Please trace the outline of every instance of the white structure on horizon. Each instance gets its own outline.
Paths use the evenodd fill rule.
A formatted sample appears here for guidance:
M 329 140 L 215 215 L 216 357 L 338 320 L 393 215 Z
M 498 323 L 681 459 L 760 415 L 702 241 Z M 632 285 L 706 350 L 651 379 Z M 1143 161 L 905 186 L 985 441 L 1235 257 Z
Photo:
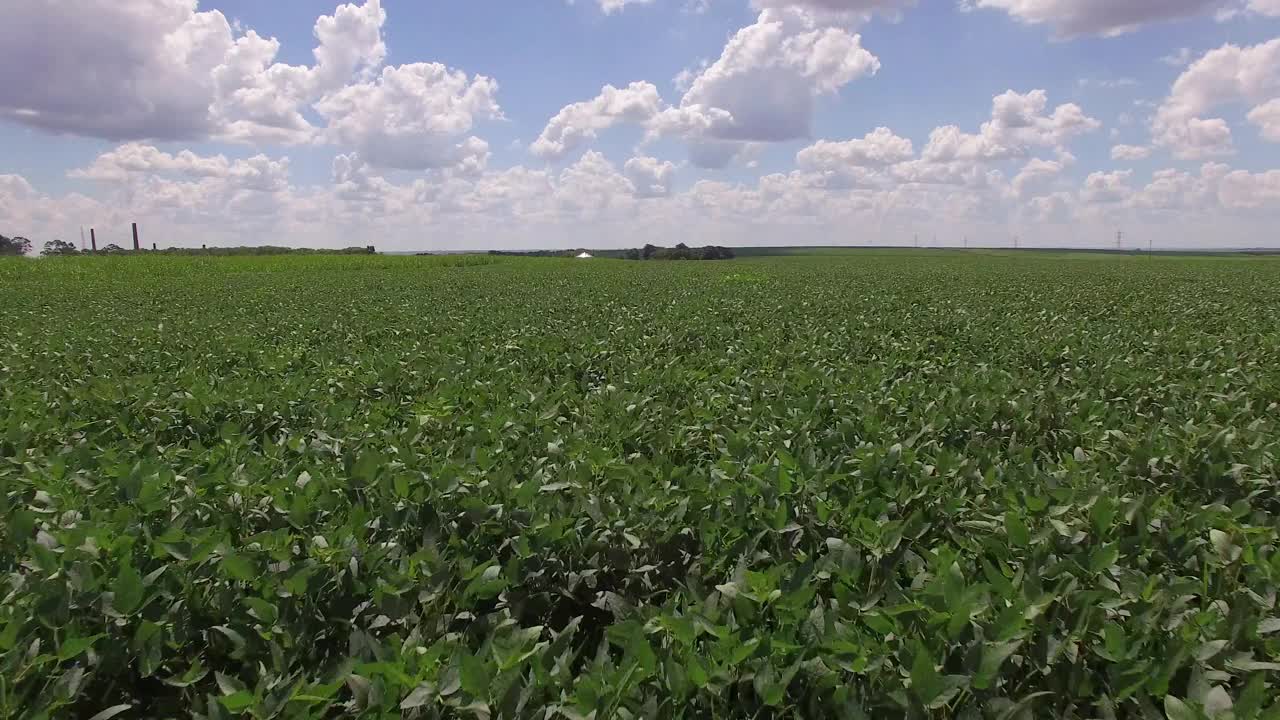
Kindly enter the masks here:
M 576 258 L 581 259 L 590 259 L 594 257 L 588 252 L 584 252 L 576 256 Z

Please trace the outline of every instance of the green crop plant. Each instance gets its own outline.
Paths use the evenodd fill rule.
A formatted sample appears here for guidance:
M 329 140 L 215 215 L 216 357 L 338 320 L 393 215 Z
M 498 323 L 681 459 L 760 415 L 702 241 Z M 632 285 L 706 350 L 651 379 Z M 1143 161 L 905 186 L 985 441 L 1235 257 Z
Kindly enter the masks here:
M 0 260 L 0 567 L 0 716 L 39 718 L 770 718 L 1277 718 L 1280 680 L 1280 525 L 1280 263 L 1272 259 L 866 252 L 702 263 L 393 257 L 109 257 Z

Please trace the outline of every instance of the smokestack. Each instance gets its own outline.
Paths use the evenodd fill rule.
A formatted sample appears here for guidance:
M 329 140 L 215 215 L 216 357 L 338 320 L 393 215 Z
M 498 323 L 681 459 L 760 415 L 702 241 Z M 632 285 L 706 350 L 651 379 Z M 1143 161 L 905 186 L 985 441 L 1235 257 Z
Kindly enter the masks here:
M 140 251 L 140 244 L 139 240 L 138 227 L 136 222 L 132 223 L 133 241 L 133 246 L 135 251 Z
M 91 244 L 93 252 L 97 253 L 96 237 L 96 233 L 95 229 L 91 228 L 90 233 Z
M 157 244 L 153 242 L 153 245 L 152 250 L 155 251 L 157 250 Z

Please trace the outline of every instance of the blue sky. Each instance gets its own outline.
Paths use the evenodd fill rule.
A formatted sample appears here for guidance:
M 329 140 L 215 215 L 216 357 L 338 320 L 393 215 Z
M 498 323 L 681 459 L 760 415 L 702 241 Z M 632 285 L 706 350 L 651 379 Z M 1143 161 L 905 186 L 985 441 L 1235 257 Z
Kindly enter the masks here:
M 0 234 L 76 238 L 80 226 L 103 226 L 107 238 L 136 218 L 163 244 L 381 244 L 388 249 L 603 246 L 651 241 L 763 244 L 842 242 L 891 243 L 916 235 L 973 236 L 997 246 L 1017 234 L 1043 244 L 1097 244 L 1120 228 L 1170 247 L 1278 244 L 1272 228 L 1280 207 L 1280 8 L 1276 0 L 1141 0 L 1113 7 L 1088 0 L 702 0 L 493 2 L 365 0 L 356 3 L 159 0 L 53 0 L 21 6 L 0 34 Z M 52 32 L 66 40 L 55 57 L 37 43 Z

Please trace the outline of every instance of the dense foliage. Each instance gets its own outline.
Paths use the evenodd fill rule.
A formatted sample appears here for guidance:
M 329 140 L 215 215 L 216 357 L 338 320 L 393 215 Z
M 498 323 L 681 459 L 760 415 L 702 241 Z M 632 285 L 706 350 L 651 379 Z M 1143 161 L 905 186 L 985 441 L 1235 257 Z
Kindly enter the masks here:
M 692 248 L 683 243 L 679 243 L 673 248 L 663 248 L 649 244 L 640 249 L 625 250 L 623 257 L 629 260 L 726 260 L 735 258 L 735 250 L 725 247 L 708 245 L 704 247 Z
M 44 243 L 41 255 L 46 256 L 60 256 L 75 255 L 80 252 L 75 245 L 69 242 L 56 239 Z
M 709 263 L 363 257 L 57 259 L 0 261 L 0 569 L 0 717 L 450 717 L 1239 718 L 1276 717 L 1280 659 L 1277 457 L 1280 447 L 1280 267 L 1275 260 L 866 253 Z
M 0 256 L 9 255 L 24 255 L 30 252 L 32 248 L 31 241 L 23 237 L 16 237 L 10 238 L 0 234 Z

